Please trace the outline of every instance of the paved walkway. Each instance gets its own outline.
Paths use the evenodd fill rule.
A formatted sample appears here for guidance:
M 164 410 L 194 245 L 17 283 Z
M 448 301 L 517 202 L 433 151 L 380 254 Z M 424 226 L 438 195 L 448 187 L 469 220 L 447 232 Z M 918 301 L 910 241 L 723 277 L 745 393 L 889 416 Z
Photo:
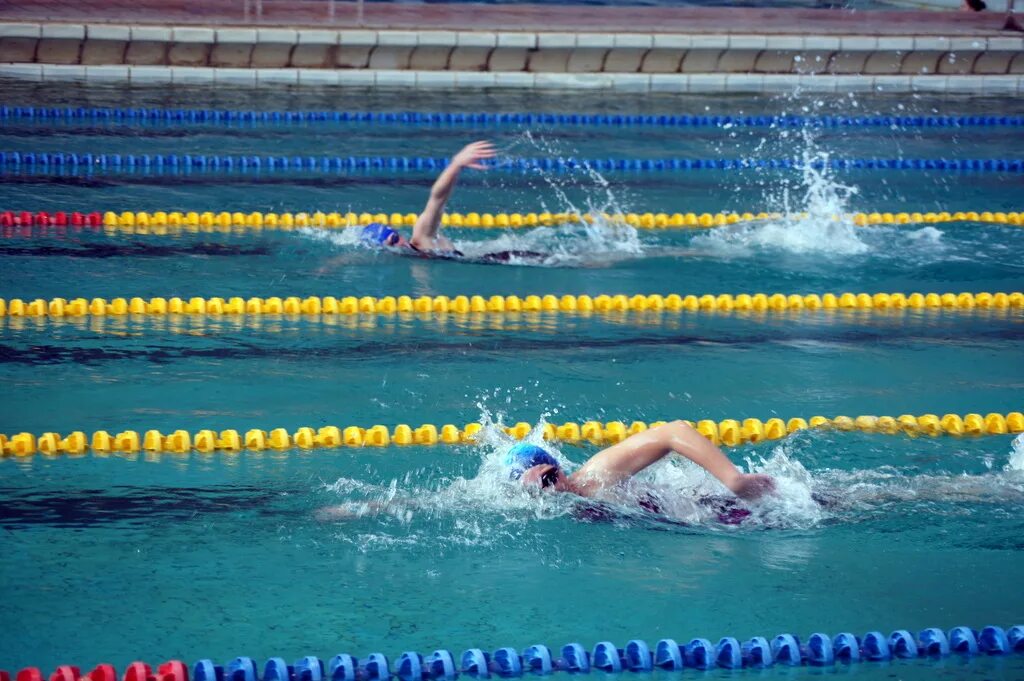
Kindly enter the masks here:
M 545 4 L 521 5 L 414 4 L 366 3 L 364 16 L 359 20 L 356 2 L 331 2 L 323 0 L 100 0 L 0 0 L 0 21 L 34 21 L 194 25 L 245 25 L 385 29 L 577 31 L 668 33 L 728 33 L 833 35 L 838 34 L 959 36 L 999 35 L 1003 20 L 1002 14 L 952 11 L 856 11 L 832 9 L 803 9 L 656 7 L 619 7 Z

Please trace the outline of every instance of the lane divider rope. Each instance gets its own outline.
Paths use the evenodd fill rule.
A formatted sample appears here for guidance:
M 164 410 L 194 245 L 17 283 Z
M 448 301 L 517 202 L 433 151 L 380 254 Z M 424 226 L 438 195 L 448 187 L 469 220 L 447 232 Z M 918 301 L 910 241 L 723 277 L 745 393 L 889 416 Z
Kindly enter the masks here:
M 393 445 L 427 445 L 472 443 L 483 427 L 480 423 L 468 423 L 461 428 L 453 424 L 412 426 L 402 423 L 391 428 L 380 424 L 369 427 L 347 426 L 300 427 L 293 433 L 284 428 L 216 431 L 207 428 L 193 433 L 181 428 L 166 435 L 155 428 L 141 433 L 128 429 L 113 435 L 100 429 L 88 436 L 81 430 L 63 437 L 57 432 L 0 434 L 0 448 L 4 456 L 25 457 L 39 453 L 47 455 L 121 452 L 203 453 L 299 449 L 309 450 L 348 447 L 387 447 Z M 810 429 L 932 436 L 946 435 L 963 436 L 1001 435 L 1024 432 L 1024 413 L 1011 413 L 922 415 L 835 417 L 813 416 L 809 419 L 793 418 L 702 420 L 688 423 L 715 444 L 732 447 L 782 438 L 794 432 Z M 587 421 L 544 425 L 544 439 L 575 445 L 586 443 L 607 445 L 619 442 L 631 435 L 661 425 L 666 422 Z M 503 428 L 507 434 L 517 439 L 526 438 L 534 427 L 530 423 L 521 422 Z
M 268 173 L 303 171 L 344 173 L 350 171 L 435 172 L 448 166 L 448 157 L 394 156 L 291 156 L 159 154 L 115 154 L 18 151 L 0 151 L 0 164 L 3 168 L 30 171 L 89 173 L 97 171 L 140 172 L 156 174 L 184 172 L 245 172 Z M 616 159 L 534 158 L 518 157 L 486 163 L 492 171 L 517 172 L 539 171 L 566 172 L 581 170 L 643 172 L 677 172 L 707 170 L 777 169 L 786 170 L 806 168 L 841 170 L 919 170 L 1024 173 L 1024 158 L 975 159 L 831 158 L 825 161 L 817 160 L 807 163 L 798 158 Z
M 325 663 L 315 656 L 305 656 L 289 666 L 281 656 L 267 659 L 261 675 L 257 661 L 242 655 L 222 666 L 208 659 L 199 660 L 192 668 L 191 681 L 389 681 L 453 681 L 461 675 L 476 679 L 515 678 L 559 672 L 573 674 L 639 672 L 754 668 L 759 670 L 773 665 L 827 667 L 837 663 L 886 662 L 894 659 L 941 658 L 954 654 L 969 658 L 978 655 L 996 656 L 1024 652 L 1024 626 L 1018 625 L 1006 629 L 990 625 L 978 631 L 964 625 L 948 629 L 926 628 L 914 635 L 908 630 L 894 630 L 888 637 L 879 631 L 869 631 L 861 638 L 850 632 L 810 634 L 804 643 L 796 634 L 784 633 L 769 639 L 757 635 L 741 643 L 736 637 L 723 637 L 715 645 L 707 638 L 694 638 L 684 644 L 668 638 L 659 640 L 653 649 L 643 640 L 633 639 L 620 649 L 611 641 L 598 642 L 590 652 L 579 643 L 569 643 L 554 651 L 540 643 L 518 650 L 508 646 L 489 653 L 477 648 L 466 649 L 458 658 L 444 648 L 425 656 L 415 651 L 403 652 L 392 666 L 384 653 L 372 653 L 363 659 L 342 652 Z M 158 666 L 156 675 L 145 662 L 132 662 L 125 671 L 121 681 L 189 681 L 189 670 L 183 662 L 173 659 Z M 50 676 L 48 681 L 118 681 L 117 671 L 111 664 L 100 664 L 83 676 L 78 666 L 60 665 Z M 31 667 L 18 671 L 16 681 L 45 681 L 40 669 Z
M 412 227 L 419 216 L 415 213 L 326 212 L 320 211 L 291 213 L 226 211 L 184 212 L 177 211 L 65 212 L 35 211 L 0 211 L 0 227 L 37 226 L 101 227 L 126 230 L 130 229 L 167 228 L 200 231 L 199 228 L 289 229 L 306 227 L 341 228 L 378 222 L 395 227 Z M 524 228 L 570 224 L 593 223 L 599 220 L 646 229 L 699 228 L 719 227 L 758 220 L 808 219 L 809 213 L 758 212 L 678 213 L 651 212 L 605 213 L 556 212 L 541 211 L 525 213 L 456 212 L 442 214 L 442 225 L 457 228 Z M 905 212 L 860 212 L 832 214 L 830 219 L 860 226 L 961 222 L 965 221 L 1024 226 L 1024 211 L 947 211 Z
M 737 311 L 805 311 L 848 309 L 937 309 L 958 310 L 1024 308 L 1024 292 L 900 293 L 844 293 L 837 294 L 726 294 L 682 295 L 678 294 L 556 295 L 429 296 L 341 297 L 327 296 L 251 297 L 129 298 L 106 298 L 0 299 L 0 317 L 62 317 L 183 314 L 188 315 L 358 315 L 376 315 L 402 313 L 447 314 L 542 312 L 587 314 L 592 312 L 645 311 L 728 312 Z
M 257 124 L 288 125 L 319 123 L 366 123 L 396 125 L 480 126 L 525 125 L 659 127 L 730 128 L 734 127 L 911 128 L 1019 127 L 1024 125 L 1024 115 L 869 115 L 863 116 L 829 115 L 806 116 L 792 115 L 694 115 L 546 113 L 435 112 L 281 111 L 137 108 L 127 107 L 104 108 L 92 107 L 47 107 L 0 105 L 0 120 L 17 120 L 37 122 L 58 121 L 113 122 L 125 124 L 159 123 L 164 124 L 245 125 Z

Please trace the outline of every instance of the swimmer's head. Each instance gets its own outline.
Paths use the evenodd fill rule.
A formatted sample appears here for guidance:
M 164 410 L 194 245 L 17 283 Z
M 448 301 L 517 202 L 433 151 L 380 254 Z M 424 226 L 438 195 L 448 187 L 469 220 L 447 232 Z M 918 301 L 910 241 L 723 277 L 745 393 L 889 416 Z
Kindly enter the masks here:
M 388 226 L 381 223 L 374 222 L 367 225 L 363 229 L 360 236 L 362 242 L 367 245 L 374 246 L 397 246 L 402 245 L 403 240 L 399 232 Z
M 526 443 L 516 443 L 507 453 L 505 462 L 509 469 L 509 477 L 514 480 L 518 480 L 527 485 L 539 485 L 542 489 L 550 486 L 557 487 L 564 475 L 557 460 L 549 452 L 538 446 Z

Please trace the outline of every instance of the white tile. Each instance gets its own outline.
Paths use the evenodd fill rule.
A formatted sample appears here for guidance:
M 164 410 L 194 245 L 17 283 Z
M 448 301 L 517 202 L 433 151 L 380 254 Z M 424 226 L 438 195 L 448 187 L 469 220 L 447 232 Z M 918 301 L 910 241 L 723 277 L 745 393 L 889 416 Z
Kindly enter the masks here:
M 75 39 L 80 40 L 85 38 L 85 26 L 80 24 L 48 24 L 41 25 L 41 38 L 68 39 Z
M 249 68 L 214 68 L 214 82 L 219 83 L 255 86 L 257 82 L 256 75 L 256 70 Z
M 6 77 L 18 79 L 38 81 L 42 80 L 42 66 L 38 64 L 0 64 L 0 77 Z
M 838 84 L 835 76 L 828 74 L 801 74 L 797 76 L 797 82 L 799 87 L 807 92 L 826 93 L 833 93 L 837 91 Z
M 985 91 L 983 77 L 974 75 L 955 75 L 949 77 L 947 81 L 947 92 L 954 94 L 983 94 Z
M 375 85 L 378 87 L 406 87 L 413 88 L 416 84 L 416 76 L 415 72 L 407 70 L 382 70 L 375 70 Z
M 727 74 L 725 80 L 725 91 L 734 93 L 738 92 L 747 93 L 759 93 L 763 92 L 765 85 L 764 75 L 760 74 Z
M 844 51 L 872 51 L 878 48 L 878 38 L 874 36 L 840 36 L 840 49 Z
M 378 44 L 384 46 L 398 46 L 405 47 L 417 45 L 417 32 L 413 31 L 383 31 L 378 31 Z
M 689 76 L 682 74 L 651 74 L 650 91 L 652 92 L 683 93 L 688 91 Z
M 725 74 L 689 74 L 688 85 L 688 92 L 695 93 L 721 93 L 725 91 Z
M 298 69 L 278 68 L 262 68 L 256 70 L 256 76 L 257 84 L 271 83 L 278 84 L 298 84 Z
M 458 32 L 456 36 L 456 45 L 462 47 L 495 47 L 497 44 L 497 37 L 495 33 L 489 32 L 466 31 L 462 32 Z
M 168 84 L 172 82 L 171 67 L 161 66 L 129 66 L 129 78 L 132 83 L 155 84 Z
M 297 31 L 293 29 L 267 28 L 259 28 L 257 31 L 257 43 L 287 44 L 295 44 L 297 41 Z
M 209 28 L 195 27 L 175 27 L 173 30 L 173 41 L 181 43 L 195 43 L 206 44 L 213 43 L 215 39 L 215 31 Z
M 339 43 L 339 32 L 327 30 L 299 30 L 297 40 L 299 44 L 334 45 Z
M 990 95 L 1015 95 L 1021 92 L 1024 79 L 1024 76 L 1018 75 L 994 75 L 990 76 L 983 76 L 983 86 L 985 94 Z
M 45 81 L 74 81 L 85 80 L 86 76 L 85 66 L 79 65 L 62 65 L 42 64 L 42 79 Z
M 334 86 L 339 84 L 338 70 L 330 69 L 324 69 L 307 68 L 303 69 L 298 69 L 298 81 L 300 85 L 325 86 Z
M 620 33 L 614 35 L 614 47 L 619 48 L 650 49 L 653 45 L 653 36 L 649 34 L 640 34 Z
M 537 33 L 537 48 L 574 48 L 576 45 L 576 33 L 551 32 Z
M 366 30 L 343 30 L 340 34 L 339 43 L 344 46 L 374 46 L 378 44 L 377 32 Z
M 131 31 L 129 26 L 123 25 L 115 25 L 94 24 L 86 26 L 86 35 L 88 39 L 103 40 L 129 41 L 131 36 Z
M 423 88 L 454 88 L 457 84 L 455 73 L 444 71 L 415 71 L 415 78 L 416 86 Z
M 538 36 L 536 33 L 524 32 L 499 32 L 496 36 L 496 45 L 499 47 L 504 47 L 528 49 L 535 49 L 538 45 Z
M 929 75 L 925 76 L 913 76 L 911 82 L 911 87 L 914 92 L 920 92 L 943 93 L 947 91 L 949 77 L 944 75 Z
M 765 74 L 763 78 L 763 92 L 768 93 L 793 93 L 798 89 L 799 85 L 798 76 L 794 74 Z
M 766 36 L 760 35 L 730 35 L 729 40 L 729 49 L 755 49 L 762 50 L 767 48 L 767 40 Z
M 966 37 L 962 38 L 951 38 L 949 49 L 955 51 L 983 51 L 988 48 L 987 41 L 984 37 Z
M 365 69 L 340 69 L 338 72 L 338 83 L 343 86 L 360 87 L 372 87 L 375 82 L 375 75 L 374 71 Z
M 172 38 L 172 30 L 170 27 L 156 26 L 133 26 L 131 28 L 131 41 L 171 42 Z
M 186 67 L 177 66 L 171 67 L 172 83 L 207 84 L 212 84 L 214 81 L 214 69 L 207 67 Z
M 873 92 L 875 85 L 874 77 L 867 75 L 841 75 L 835 77 L 837 81 L 837 86 L 836 91 L 840 94 Z
M 836 51 L 840 49 L 840 39 L 835 36 L 805 36 L 805 49 L 811 51 Z
M 606 49 L 611 49 L 614 45 L 614 35 L 609 33 L 579 33 L 576 37 L 576 47 L 581 48 Z
M 683 36 L 690 38 L 690 47 L 694 49 L 719 49 L 723 50 L 728 49 L 730 36 L 726 35 L 715 35 L 695 35 L 691 37 Z
M 448 47 L 457 45 L 458 34 L 454 31 L 422 31 L 418 33 L 418 45 L 423 46 L 429 46 Z
M 877 39 L 877 49 L 883 51 L 895 51 L 906 52 L 914 49 L 914 39 L 911 37 L 895 36 L 891 37 L 885 36 L 879 36 Z
M 944 37 L 930 36 L 916 36 L 914 39 L 914 50 L 923 51 L 948 51 L 950 44 L 949 39 Z
M 702 46 L 696 43 L 714 43 L 719 36 L 712 37 L 704 36 L 694 36 L 675 34 L 657 34 L 653 36 L 652 48 L 657 49 L 673 49 L 684 50 Z M 725 41 L 722 44 L 724 47 Z
M 458 87 L 488 88 L 496 86 L 496 72 L 491 72 L 458 71 L 453 73 L 456 78 L 456 83 Z
M 27 23 L 6 23 L 0 23 L 0 37 L 40 38 L 42 28 L 39 24 Z
M 221 28 L 216 30 L 216 42 L 224 44 L 255 44 L 257 41 L 257 33 L 255 29 L 233 28 Z
M 908 75 L 876 75 L 874 78 L 876 92 L 910 92 L 911 88 L 911 77 Z
M 651 74 L 629 73 L 620 73 L 618 74 L 609 74 L 612 80 L 611 89 L 618 92 L 641 93 L 646 93 L 651 91 Z
M 766 37 L 766 49 L 783 51 L 786 50 L 800 51 L 805 49 L 805 40 L 803 36 L 791 35 L 774 35 Z
M 102 65 L 100 66 L 86 66 L 86 80 L 90 82 L 99 81 L 129 82 L 129 67 L 122 65 Z
M 1008 51 L 1017 51 L 1024 50 L 1024 38 L 1010 37 L 989 37 L 987 40 L 989 50 Z
M 526 72 L 498 72 L 494 74 L 496 87 L 505 87 L 528 88 L 533 87 L 535 83 L 535 74 Z
M 535 77 L 534 86 L 539 89 L 607 89 L 613 84 L 613 74 L 597 73 L 536 73 Z

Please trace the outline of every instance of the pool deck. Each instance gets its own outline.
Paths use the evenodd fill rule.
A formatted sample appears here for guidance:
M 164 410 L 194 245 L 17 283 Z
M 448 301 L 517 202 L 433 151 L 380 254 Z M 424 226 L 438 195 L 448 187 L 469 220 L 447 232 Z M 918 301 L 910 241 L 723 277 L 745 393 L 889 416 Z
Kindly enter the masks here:
M 885 10 L 865 11 L 835 9 L 692 7 L 622 7 L 543 4 L 505 5 L 463 4 L 413 4 L 365 3 L 363 18 L 358 17 L 358 2 L 302 2 L 278 0 L 167 0 L 28 0 L 21 2 L 6 0 L 0 3 L 0 20 L 217 26 L 248 25 L 288 27 L 377 28 L 407 30 L 545 31 L 560 32 L 594 31 L 624 33 L 638 33 L 838 35 L 847 34 L 870 35 L 988 36 L 1002 34 L 1003 15 L 994 12 L 924 11 Z
M 873 91 L 1024 95 L 1024 33 L 1004 30 L 1002 12 L 672 7 L 629 7 L 572 5 L 396 4 L 359 3 L 322 0 L 28 0 L 24 2 L 0 1 L 0 76 L 36 80 L 128 81 L 141 84 L 206 83 L 414 88 L 509 88 L 606 89 L 627 92 L 858 92 Z

